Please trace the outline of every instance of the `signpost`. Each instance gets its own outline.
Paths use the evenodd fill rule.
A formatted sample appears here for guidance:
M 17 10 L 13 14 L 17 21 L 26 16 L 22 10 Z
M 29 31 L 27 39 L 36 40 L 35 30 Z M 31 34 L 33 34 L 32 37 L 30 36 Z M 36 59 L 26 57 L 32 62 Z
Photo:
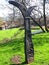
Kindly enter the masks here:
M 25 61 L 26 63 L 30 63 L 33 62 L 34 58 L 34 47 L 32 41 L 31 33 L 30 24 L 30 16 L 31 12 L 34 8 L 34 6 L 29 8 L 27 8 L 23 5 L 17 2 L 13 1 L 9 1 L 9 3 L 14 5 L 15 6 L 19 8 L 24 18 L 24 23 L 25 33 L 24 42 L 25 54 Z

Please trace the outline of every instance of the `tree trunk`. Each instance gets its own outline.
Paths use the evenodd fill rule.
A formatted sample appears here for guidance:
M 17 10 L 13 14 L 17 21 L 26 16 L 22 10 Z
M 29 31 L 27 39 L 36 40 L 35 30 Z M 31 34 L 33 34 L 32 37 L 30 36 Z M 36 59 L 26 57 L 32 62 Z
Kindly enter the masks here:
M 43 13 L 44 21 L 45 29 L 48 33 L 47 25 L 46 24 L 46 20 L 45 9 L 45 4 L 46 0 L 43 0 Z
M 25 20 L 25 57 L 26 63 L 30 63 L 33 62 L 34 58 L 34 49 L 32 41 L 31 33 L 30 24 L 30 19 L 26 17 Z

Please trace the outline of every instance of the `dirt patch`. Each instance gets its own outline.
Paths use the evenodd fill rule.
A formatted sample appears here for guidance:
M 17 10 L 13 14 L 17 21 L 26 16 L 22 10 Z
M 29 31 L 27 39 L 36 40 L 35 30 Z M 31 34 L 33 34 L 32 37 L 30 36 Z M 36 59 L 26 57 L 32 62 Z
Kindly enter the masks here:
M 1 41 L 5 43 L 10 41 L 12 39 L 6 38 L 5 38 Z
M 21 64 L 21 60 L 20 62 L 21 58 L 20 56 L 13 56 L 11 60 L 12 63 L 17 64 Z
M 4 38 L 4 39 L 0 41 L 0 43 L 5 43 L 10 41 L 12 40 L 8 38 Z

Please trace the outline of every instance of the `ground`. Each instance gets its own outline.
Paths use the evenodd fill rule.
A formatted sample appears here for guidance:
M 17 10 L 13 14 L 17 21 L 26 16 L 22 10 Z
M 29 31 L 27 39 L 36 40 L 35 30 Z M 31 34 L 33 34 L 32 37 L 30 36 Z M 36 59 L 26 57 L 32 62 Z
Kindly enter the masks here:
M 19 65 L 28 65 L 23 62 L 25 61 L 24 49 L 24 31 L 20 30 L 19 29 L 19 28 L 15 29 L 11 29 L 2 31 L 0 31 L 0 42 L 1 40 L 0 45 L 0 65 L 14 65 L 14 63 L 10 60 L 15 56 L 19 56 L 22 58 L 20 60 L 21 64 Z M 49 65 L 49 33 L 40 33 L 42 34 L 37 34 L 32 36 L 32 40 L 34 44 L 34 62 L 33 62 L 30 64 L 29 65 Z

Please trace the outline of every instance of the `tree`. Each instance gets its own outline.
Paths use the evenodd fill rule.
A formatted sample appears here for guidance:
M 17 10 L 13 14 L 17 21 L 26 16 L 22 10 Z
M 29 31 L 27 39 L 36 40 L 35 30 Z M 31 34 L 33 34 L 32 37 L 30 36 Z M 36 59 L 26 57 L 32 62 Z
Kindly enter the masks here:
M 24 42 L 25 44 L 24 43 L 25 48 L 24 46 L 25 50 L 25 59 L 26 63 L 31 63 L 34 59 L 34 48 L 32 42 L 31 34 L 30 23 L 30 16 L 31 12 L 34 8 L 35 7 L 31 7 L 27 9 L 25 6 L 17 2 L 11 1 L 8 2 L 11 4 L 12 4 L 20 9 L 20 11 L 21 11 L 24 18 L 24 22 L 25 34 Z
M 41 24 L 40 23 L 41 17 L 42 19 L 42 14 L 40 10 L 38 9 L 39 10 L 35 9 L 34 8 L 34 12 L 32 12 L 33 16 L 31 14 L 31 18 L 35 24 L 39 26 L 43 32 L 45 32 L 44 29 L 43 29 Z M 37 11 L 38 14 L 36 14 Z M 39 14 L 40 14 L 40 15 L 39 16 Z M 39 20 L 36 20 L 37 19 Z
M 45 9 L 46 0 L 43 0 L 43 16 L 44 18 L 45 30 L 48 32 L 46 21 Z

